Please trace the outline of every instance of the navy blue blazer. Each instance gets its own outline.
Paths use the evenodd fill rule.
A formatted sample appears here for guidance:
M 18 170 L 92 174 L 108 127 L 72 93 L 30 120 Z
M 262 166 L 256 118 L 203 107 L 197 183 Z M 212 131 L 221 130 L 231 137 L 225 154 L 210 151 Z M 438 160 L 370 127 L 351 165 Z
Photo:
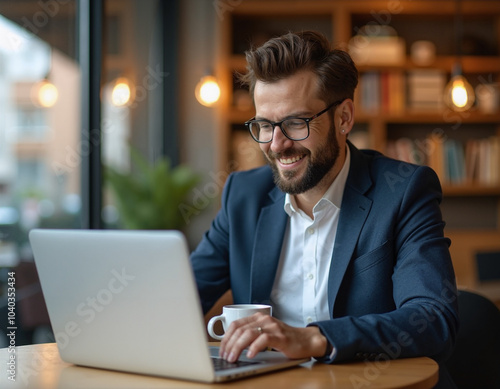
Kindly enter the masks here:
M 442 196 L 439 180 L 432 169 L 387 158 L 374 151 L 358 150 L 348 141 L 351 153 L 351 165 L 344 192 L 329 274 L 328 301 L 331 320 L 312 323 L 318 327 L 337 351 L 334 359 L 324 359 L 329 362 L 357 359 L 366 359 L 429 356 L 440 362 L 446 359 L 452 350 L 458 323 L 455 277 L 449 252 L 450 241 L 443 235 L 444 224 L 439 207 Z M 208 311 L 224 292 L 232 288 L 234 303 L 269 303 L 288 217 L 284 210 L 284 194 L 274 184 L 271 170 L 268 166 L 252 170 L 230 174 L 223 191 L 221 208 L 208 231 L 191 257 L 204 312 Z

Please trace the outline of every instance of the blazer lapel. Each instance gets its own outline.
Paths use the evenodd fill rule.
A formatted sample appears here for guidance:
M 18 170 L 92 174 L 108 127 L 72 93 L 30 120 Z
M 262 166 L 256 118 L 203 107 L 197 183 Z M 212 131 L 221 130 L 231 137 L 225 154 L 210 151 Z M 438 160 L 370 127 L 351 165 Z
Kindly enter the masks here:
M 275 188 L 270 193 L 273 202 L 262 209 L 257 225 L 253 251 L 252 256 L 251 275 L 250 300 L 253 303 L 270 303 L 270 297 L 280 257 L 283 239 L 286 228 L 288 216 L 283 209 L 284 203 L 284 193 Z
M 349 143 L 351 154 L 351 165 L 343 196 L 334 248 L 330 267 L 328 296 L 330 316 L 332 316 L 334 304 L 341 284 L 359 237 L 359 235 L 372 206 L 372 201 L 364 195 L 372 183 L 369 173 L 368 166 L 362 153 Z

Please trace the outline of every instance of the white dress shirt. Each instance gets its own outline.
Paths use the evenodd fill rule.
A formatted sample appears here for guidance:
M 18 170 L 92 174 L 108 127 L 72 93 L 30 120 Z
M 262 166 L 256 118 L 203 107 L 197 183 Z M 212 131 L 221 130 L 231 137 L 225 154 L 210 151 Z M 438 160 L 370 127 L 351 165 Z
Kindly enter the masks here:
M 313 220 L 297 206 L 293 195 L 286 194 L 285 199 L 284 210 L 290 217 L 284 238 L 278 268 L 271 295 L 271 304 L 273 308 L 273 316 L 292 326 L 303 327 L 312 322 L 329 319 L 328 296 L 328 280 L 343 194 L 350 165 L 350 152 L 347 146 L 346 159 L 344 165 L 336 178 L 324 195 L 313 208 Z

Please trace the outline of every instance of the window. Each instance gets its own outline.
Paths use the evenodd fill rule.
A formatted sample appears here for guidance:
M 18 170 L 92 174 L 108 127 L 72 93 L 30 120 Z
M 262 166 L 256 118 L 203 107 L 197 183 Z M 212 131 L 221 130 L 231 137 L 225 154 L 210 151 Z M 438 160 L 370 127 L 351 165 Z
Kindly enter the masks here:
M 19 217 L 9 219 L 12 229 L 18 233 L 0 239 L 0 244 L 11 248 L 10 265 L 31 260 L 27 236 L 31 228 L 43 226 L 47 219 L 60 220 L 53 226 L 67 228 L 68 210 L 65 204 L 68 198 L 81 198 L 80 182 L 81 173 L 79 160 L 81 73 L 76 53 L 77 20 L 76 1 L 51 2 L 3 0 L 0 10 L 0 81 L 2 86 L 0 93 L 0 117 L 5 118 L 0 124 L 0 206 L 15 213 Z M 80 209 L 76 209 L 76 215 L 80 215 Z M 75 215 L 74 207 L 71 216 Z
M 0 299 L 4 293 L 7 270 L 17 266 L 35 272 L 27 234 L 33 228 L 117 228 L 120 217 L 114 206 L 115 201 L 102 174 L 102 166 L 113 166 L 124 171 L 130 170 L 130 144 L 152 163 L 167 150 L 177 152 L 176 137 L 176 96 L 175 89 L 176 39 L 177 1 L 143 0 L 46 0 L 1 0 L 0 5 L 0 131 Z M 54 340 L 49 337 L 37 337 L 27 322 L 19 324 L 15 345 Z M 1 334 L 2 320 L 8 316 L 0 303 L 0 347 L 5 347 L 7 339 Z M 130 90 L 119 89 L 113 101 L 113 93 L 120 80 L 125 82 Z M 164 68 L 167 51 L 170 66 L 167 72 Z M 48 326 L 48 318 L 35 317 L 36 323 L 45 320 Z M 38 292 L 36 305 L 44 304 Z M 165 102 L 166 89 L 172 101 Z

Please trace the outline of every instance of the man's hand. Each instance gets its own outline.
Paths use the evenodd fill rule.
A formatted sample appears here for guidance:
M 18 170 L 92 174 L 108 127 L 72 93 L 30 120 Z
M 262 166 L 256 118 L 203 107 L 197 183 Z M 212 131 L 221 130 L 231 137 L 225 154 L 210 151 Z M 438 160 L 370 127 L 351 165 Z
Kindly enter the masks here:
M 253 315 L 233 322 L 227 330 L 221 343 L 220 352 L 220 356 L 230 362 L 235 362 L 239 357 L 242 351 L 248 347 L 247 357 L 252 358 L 259 352 L 269 347 L 284 353 L 288 358 L 295 359 L 313 357 L 321 357 L 325 355 L 327 344 L 327 339 L 323 336 L 318 328 L 314 326 L 303 328 L 292 327 L 268 315 L 264 315 L 259 312 Z

